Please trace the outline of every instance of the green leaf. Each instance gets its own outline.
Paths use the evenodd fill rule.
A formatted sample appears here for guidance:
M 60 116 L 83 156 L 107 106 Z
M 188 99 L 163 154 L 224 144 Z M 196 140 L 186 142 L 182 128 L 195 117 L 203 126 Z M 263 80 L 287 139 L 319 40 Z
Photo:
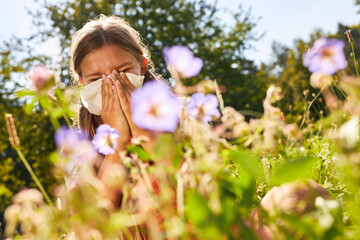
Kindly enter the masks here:
M 186 213 L 190 220 L 192 222 L 197 225 L 204 221 L 209 217 L 210 213 L 207 203 L 202 197 L 200 194 L 192 190 L 190 190 L 186 192 L 186 197 L 185 201 L 186 205 Z
M 58 163 L 59 159 L 59 155 L 57 151 L 55 151 L 51 153 L 49 158 L 51 163 L 55 164 Z
M 65 111 L 65 113 L 69 118 L 73 118 L 76 117 L 76 112 L 75 112 L 68 108 L 67 108 L 63 110 Z
M 182 147 L 182 145 L 181 144 L 177 144 L 175 147 L 174 156 L 173 154 L 172 162 L 174 167 L 177 168 L 179 167 L 182 161 L 183 152 Z
M 183 153 L 182 149 L 182 145 L 177 143 L 174 138 L 173 135 L 169 134 L 162 134 L 157 140 L 154 147 L 153 154 L 153 159 L 156 160 L 171 160 L 172 164 L 176 169 L 180 164 L 182 159 Z
M 29 115 L 32 114 L 34 108 L 37 102 L 37 101 L 36 99 L 32 99 L 32 101 L 28 104 L 25 105 L 24 108 L 25 113 Z
M 50 115 L 52 110 L 52 105 L 48 98 L 46 97 L 41 96 L 39 99 L 39 102 L 42 107 L 43 108 L 48 111 L 49 111 Z
M 281 217 L 290 225 L 294 227 L 293 228 L 302 233 L 307 234 L 305 235 L 311 238 L 309 239 L 317 239 L 318 237 L 314 231 L 314 225 L 310 223 L 310 224 L 305 221 L 303 221 L 301 217 L 292 215 L 285 213 L 281 213 Z
M 0 196 L 5 195 L 11 193 L 11 192 L 6 186 L 2 185 L 0 185 Z
M 28 89 L 21 89 L 23 90 L 19 90 L 15 92 L 15 94 L 17 97 L 30 96 L 34 96 L 35 94 L 36 93 L 32 90 Z
M 264 178 L 264 174 L 263 169 L 259 166 L 259 162 L 255 156 L 244 151 L 240 150 L 234 151 L 235 150 L 230 150 L 230 155 L 232 160 L 246 170 L 252 177 L 257 178 Z
M 60 108 L 57 108 L 53 109 L 50 113 L 50 114 L 53 118 L 57 119 L 63 116 L 64 114 L 64 110 Z
M 147 161 L 151 160 L 151 157 L 149 153 L 140 146 L 134 145 L 129 145 L 127 148 L 127 150 L 131 153 L 136 153 L 141 160 L 143 161 Z
M 286 182 L 290 182 L 299 178 L 305 177 L 315 164 L 315 159 L 311 157 L 302 157 L 295 160 L 291 161 L 290 161 L 280 166 L 276 171 L 274 175 L 271 179 L 271 184 L 274 185 L 279 185 Z
M 237 209 L 234 199 L 229 198 L 222 201 L 222 208 L 223 210 L 221 215 L 221 219 L 222 223 L 221 226 L 223 229 L 223 231 L 227 231 L 225 230 L 230 229 L 231 226 L 234 221 L 237 214 Z

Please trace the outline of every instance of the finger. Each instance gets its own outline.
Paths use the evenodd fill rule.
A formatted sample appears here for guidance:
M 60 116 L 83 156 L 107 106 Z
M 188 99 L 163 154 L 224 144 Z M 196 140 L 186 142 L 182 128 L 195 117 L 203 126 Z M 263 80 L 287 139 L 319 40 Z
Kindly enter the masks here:
M 107 77 L 109 93 L 109 103 L 108 101 L 109 108 L 109 112 L 112 113 L 118 112 L 119 109 L 121 109 L 120 106 L 120 102 L 119 104 L 116 88 L 114 84 L 116 84 L 115 83 L 114 79 L 113 79 L 110 74 L 110 77 Z
M 115 85 L 116 81 L 118 81 L 117 77 L 114 73 L 114 71 L 117 72 L 115 71 L 117 70 L 113 70 L 113 72 L 107 76 L 111 79 L 112 84 Z
M 116 83 L 119 82 L 115 74 L 113 73 L 112 73 L 107 76 L 110 78 L 113 85 L 112 88 L 113 86 L 112 90 L 113 88 L 115 95 L 113 96 L 117 96 L 118 100 L 120 98 L 119 94 L 121 93 L 117 90 L 116 85 Z
M 122 87 L 122 89 L 124 92 L 124 94 L 126 90 L 126 86 L 123 82 L 122 84 L 122 80 L 118 72 L 114 69 L 110 75 L 114 82 L 114 86 L 116 82 L 119 82 L 121 87 Z
M 104 74 L 102 77 L 103 81 L 102 82 L 102 107 L 103 111 L 107 109 L 108 103 L 108 89 L 106 81 L 106 77 Z
M 108 77 L 107 76 L 105 82 L 106 87 L 106 91 L 107 105 L 109 107 L 111 106 L 113 93 L 112 87 L 113 85 L 111 79 Z
M 127 82 L 126 84 L 126 80 L 119 74 L 121 74 L 126 77 L 126 75 L 122 72 L 118 73 L 115 69 L 112 74 L 114 75 L 120 84 L 121 86 L 122 93 L 120 94 L 121 100 L 125 104 L 129 104 L 130 102 L 130 97 L 133 90 L 135 89 L 133 85 L 130 82 L 130 86 Z M 128 78 L 126 78 L 128 81 L 129 82 Z M 124 97 L 126 98 L 123 98 Z
M 123 72 L 118 72 L 114 69 L 112 73 L 120 83 L 120 84 L 122 87 L 125 94 L 130 96 L 131 92 L 135 89 L 134 87 Z M 125 76 L 126 78 L 125 80 L 122 76 Z M 119 75 L 122 73 L 123 73 L 123 75 Z
M 130 131 L 132 136 L 134 136 L 134 132 L 133 131 L 136 127 L 132 121 L 131 117 L 130 100 L 130 93 L 133 91 L 131 90 L 136 88 L 130 83 L 130 87 L 127 83 L 126 85 L 125 79 L 124 79 L 115 71 L 113 71 L 112 76 L 113 74 L 114 78 L 120 79 L 115 84 L 121 106 L 121 108 L 125 116 L 130 127 Z M 123 72 L 119 72 L 122 73 L 126 78 L 126 76 Z M 131 82 L 128 80 L 127 78 L 128 82 Z
M 123 110 L 124 112 L 124 109 L 127 109 L 129 104 L 129 100 L 125 92 L 124 93 L 124 89 L 123 87 L 119 81 L 116 81 L 115 85 L 116 91 L 121 107 Z
M 109 97 L 109 104 L 108 102 L 109 108 L 109 113 L 116 113 L 118 109 L 114 108 L 116 107 L 116 103 L 118 103 L 118 108 L 120 108 L 118 101 L 117 102 L 116 90 L 114 85 L 111 85 L 111 93 Z
M 115 87 L 117 96 L 119 100 L 121 106 L 121 102 L 127 101 L 127 95 L 126 97 L 127 92 L 126 92 L 124 87 L 121 83 L 119 79 L 120 79 L 120 77 L 117 72 L 116 70 L 112 70 L 114 71 L 108 76 L 110 76 Z
M 130 100 L 127 96 L 126 98 L 122 87 L 119 81 L 117 81 L 115 86 L 116 86 L 118 92 L 123 92 L 118 95 L 120 95 L 121 107 L 124 114 L 130 127 L 131 135 L 133 136 L 137 135 L 135 133 L 137 130 L 138 129 L 136 125 L 133 123 L 131 115 Z
M 131 94 L 135 89 L 134 85 L 131 82 L 124 72 L 120 72 L 119 74 L 120 76 L 123 81 L 122 81 L 126 87 L 126 89 L 128 89 Z

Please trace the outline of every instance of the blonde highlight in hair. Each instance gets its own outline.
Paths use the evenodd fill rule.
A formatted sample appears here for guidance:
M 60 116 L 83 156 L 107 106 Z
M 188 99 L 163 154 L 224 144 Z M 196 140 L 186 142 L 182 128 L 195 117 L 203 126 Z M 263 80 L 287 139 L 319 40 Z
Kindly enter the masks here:
M 87 23 L 79 30 L 75 33 L 72 40 L 70 58 L 70 72 L 75 85 L 79 83 L 79 78 L 82 75 L 80 66 L 84 58 L 93 51 L 98 49 L 106 45 L 112 45 L 124 50 L 133 55 L 139 62 L 143 62 L 143 59 L 146 58 L 148 62 L 147 70 L 145 75 L 145 79 L 149 76 L 155 75 L 154 66 L 153 62 L 151 61 L 150 54 L 139 33 L 135 30 L 125 21 L 119 17 L 100 15 L 99 18 L 92 20 Z M 96 128 L 102 123 L 101 117 L 90 113 L 83 105 L 81 101 L 79 101 L 78 113 L 74 125 L 81 127 L 88 133 L 90 138 L 94 137 Z

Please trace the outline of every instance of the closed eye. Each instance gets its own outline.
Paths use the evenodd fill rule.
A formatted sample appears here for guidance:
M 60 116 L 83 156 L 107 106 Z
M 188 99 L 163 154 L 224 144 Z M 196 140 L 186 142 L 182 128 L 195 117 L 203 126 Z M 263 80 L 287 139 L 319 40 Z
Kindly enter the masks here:
M 132 69 L 133 68 L 128 68 L 124 69 L 117 69 L 118 72 L 126 72 Z
M 91 83 L 96 81 L 102 79 L 102 77 L 98 78 L 89 79 L 88 82 Z

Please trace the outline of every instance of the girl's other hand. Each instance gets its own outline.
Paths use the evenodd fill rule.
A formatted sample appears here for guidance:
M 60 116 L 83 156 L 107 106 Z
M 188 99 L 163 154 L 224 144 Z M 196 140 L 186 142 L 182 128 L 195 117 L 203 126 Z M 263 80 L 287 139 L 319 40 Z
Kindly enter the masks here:
M 120 103 L 116 88 L 111 79 L 103 75 L 102 88 L 102 110 L 100 113 L 102 119 L 104 123 L 108 124 L 112 127 L 117 129 L 120 135 L 118 142 L 118 147 L 120 150 L 124 150 L 126 146 L 130 141 L 130 130 L 128 122 L 120 105 Z
M 142 145 L 147 151 L 151 152 L 153 144 L 153 141 L 155 137 L 153 133 L 149 131 L 140 128 L 135 125 L 132 120 L 131 115 L 131 93 L 136 89 L 127 77 L 123 71 L 119 73 L 114 69 L 110 75 L 111 79 L 115 82 L 116 92 L 117 92 L 121 107 L 129 125 L 131 137 L 135 138 L 141 136 L 147 137 L 149 141 Z

